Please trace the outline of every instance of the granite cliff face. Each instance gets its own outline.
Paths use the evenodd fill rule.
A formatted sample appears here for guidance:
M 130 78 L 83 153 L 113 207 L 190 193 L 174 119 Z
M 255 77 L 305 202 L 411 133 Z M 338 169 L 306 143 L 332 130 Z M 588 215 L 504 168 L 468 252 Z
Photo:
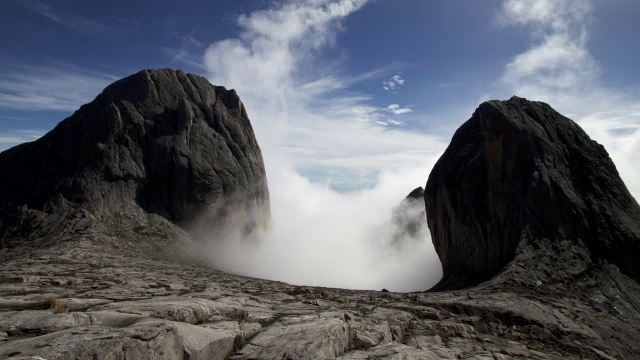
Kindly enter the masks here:
M 432 290 L 450 290 L 470 287 L 492 278 L 504 270 L 508 263 L 528 260 L 535 254 L 526 254 L 532 248 L 545 253 L 540 260 L 549 266 L 528 269 L 528 277 L 550 278 L 555 282 L 564 282 L 602 260 L 615 265 L 625 274 L 640 281 L 640 208 L 625 186 L 605 149 L 593 140 L 574 122 L 558 113 L 547 104 L 514 97 L 507 101 L 491 101 L 481 104 L 470 119 L 457 130 L 449 146 L 430 173 L 425 192 L 427 217 L 435 247 L 442 261 L 444 277 Z
M 84 227 L 92 223 L 122 222 L 123 214 L 128 218 L 124 222 L 138 221 L 143 226 L 149 213 L 171 223 L 187 229 L 193 219 L 198 219 L 199 225 L 215 225 L 235 217 L 244 221 L 248 230 L 265 225 L 269 216 L 269 197 L 262 155 L 244 107 L 235 91 L 211 85 L 205 78 L 177 71 L 165 70 L 145 70 L 111 84 L 90 103 L 85 105 L 39 140 L 17 146 L 0 154 L 0 173 L 12 175 L 0 177 L 0 220 L 0 244 L 6 241 L 54 234 L 69 226 L 70 221 L 81 222 Z

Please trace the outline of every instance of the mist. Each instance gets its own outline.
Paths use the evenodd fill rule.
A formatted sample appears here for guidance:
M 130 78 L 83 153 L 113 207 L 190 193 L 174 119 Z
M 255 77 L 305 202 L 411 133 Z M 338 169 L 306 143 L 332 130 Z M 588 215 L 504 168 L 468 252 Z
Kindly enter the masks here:
M 466 120 L 481 101 L 496 98 L 506 99 L 514 94 L 549 103 L 560 112 L 576 120 L 594 139 L 606 147 L 633 195 L 638 198 L 640 194 L 638 147 L 638 103 L 631 97 L 614 93 L 596 83 L 595 77 L 562 75 L 596 71 L 585 47 L 581 60 L 566 66 L 548 68 L 549 62 L 544 62 L 547 37 L 532 37 L 537 43 L 523 53 L 529 62 L 541 61 L 539 74 L 522 65 L 522 54 L 516 54 L 510 63 L 505 62 L 504 78 L 489 86 L 486 93 L 476 99 L 465 99 L 454 113 L 466 116 L 453 118 L 445 115 L 438 120 L 447 130 L 438 134 L 428 134 L 416 130 L 397 117 L 412 110 L 402 104 L 375 106 L 372 96 L 351 90 L 356 85 L 373 80 L 397 90 L 406 82 L 394 67 L 378 69 L 356 76 L 346 76 L 339 71 L 339 61 L 327 65 L 320 61 L 322 49 L 332 46 L 343 19 L 367 4 L 366 0 L 317 1 L 310 3 L 285 2 L 273 8 L 238 17 L 240 36 L 211 44 L 204 55 L 203 64 L 211 83 L 236 88 L 246 108 L 264 157 L 271 200 L 271 223 L 267 230 L 248 240 L 233 226 L 214 234 L 207 234 L 197 251 L 215 268 L 232 273 L 287 282 L 292 284 L 361 289 L 400 291 L 427 290 L 442 277 L 442 268 L 426 226 L 426 219 L 415 234 L 406 235 L 394 220 L 393 211 L 412 190 L 425 184 L 431 169 L 448 144 L 454 130 Z M 549 39 L 555 39 L 553 31 L 562 31 L 535 17 L 524 25 L 513 21 L 512 26 L 550 27 Z M 537 81 L 542 79 L 590 79 L 590 84 Z M 505 16 L 518 19 L 519 15 L 505 1 Z M 565 39 L 584 49 L 580 38 L 567 33 Z M 599 109 L 627 109 L 618 113 L 598 113 Z
M 425 185 L 430 169 L 447 145 L 441 138 L 390 126 L 389 109 L 371 106 L 367 95 L 350 91 L 349 87 L 360 82 L 394 76 L 395 69 L 383 69 L 353 77 L 345 77 L 316 60 L 323 48 L 332 45 L 341 20 L 364 5 L 366 0 L 344 0 L 340 1 L 318 1 L 308 4 L 286 2 L 271 9 L 239 16 L 240 37 L 210 44 L 203 59 L 211 82 L 235 88 L 245 105 L 263 155 L 270 195 L 271 221 L 267 230 L 256 234 L 254 239 L 244 239 L 239 226 L 230 225 L 223 231 L 204 235 L 197 253 L 208 258 L 211 266 L 227 272 L 303 285 L 398 291 L 424 291 L 441 279 L 442 267 L 428 234 L 425 216 L 418 234 L 408 235 L 404 239 L 392 212 L 414 188 Z M 391 108 L 397 112 L 405 111 L 398 105 Z
M 384 173 L 380 175 L 378 183 L 374 188 L 344 193 L 332 189 L 328 186 L 313 183 L 285 166 L 268 166 L 267 173 L 271 195 L 271 223 L 266 231 L 258 234 L 256 239 L 244 239 L 241 227 L 231 228 L 213 238 L 209 237 L 199 252 L 205 252 L 215 267 L 226 272 L 287 282 L 292 284 L 359 289 L 387 289 L 393 291 L 415 291 L 426 290 L 442 277 L 441 266 L 430 239 L 424 216 L 417 236 L 397 237 L 402 231 L 392 220 L 392 211 L 417 184 L 421 184 L 430 168 L 427 161 L 425 165 L 408 172 Z

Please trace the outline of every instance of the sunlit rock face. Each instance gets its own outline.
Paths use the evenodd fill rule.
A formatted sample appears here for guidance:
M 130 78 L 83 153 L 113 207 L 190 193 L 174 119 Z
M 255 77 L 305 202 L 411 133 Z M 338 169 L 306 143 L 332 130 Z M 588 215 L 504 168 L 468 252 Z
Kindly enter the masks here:
M 425 197 L 428 222 L 435 248 L 442 262 L 444 275 L 433 290 L 446 290 L 466 288 L 490 279 L 503 271 L 508 263 L 514 262 L 513 268 L 540 256 L 536 266 L 509 279 L 518 282 L 530 278 L 546 278 L 561 283 L 582 272 L 600 260 L 616 265 L 625 274 L 640 281 L 640 208 L 629 192 L 604 148 L 590 138 L 576 123 L 560 114 L 546 104 L 514 97 L 506 101 L 491 101 L 481 104 L 470 119 L 457 130 L 448 148 L 432 170 L 426 186 Z
M 269 195 L 262 155 L 245 109 L 235 91 L 212 85 L 203 77 L 167 69 L 144 70 L 111 84 L 91 102 L 82 107 L 39 140 L 17 146 L 0 154 L 0 173 L 12 175 L 0 177 L 0 214 L 4 223 L 0 230 L 0 241 L 55 233 L 79 218 L 83 227 L 92 222 L 124 217 L 146 226 L 149 214 L 184 228 L 191 228 L 193 220 L 206 227 L 235 220 L 248 231 L 267 225 L 269 214 Z

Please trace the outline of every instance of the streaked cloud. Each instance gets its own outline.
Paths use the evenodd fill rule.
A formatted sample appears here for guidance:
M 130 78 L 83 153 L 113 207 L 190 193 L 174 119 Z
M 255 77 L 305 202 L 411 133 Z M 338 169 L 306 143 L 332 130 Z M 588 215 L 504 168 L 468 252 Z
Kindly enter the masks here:
M 160 50 L 170 59 L 171 64 L 183 64 L 188 66 L 191 68 L 202 71 L 206 70 L 202 62 L 202 54 L 207 46 L 192 36 L 183 36 L 178 47 L 164 47 Z
M 111 26 L 95 21 L 95 20 L 79 16 L 68 14 L 62 14 L 54 10 L 53 6 L 43 1 L 31 0 L 24 0 L 18 3 L 25 8 L 59 25 L 73 30 L 79 32 L 89 34 L 97 32 L 104 32 L 114 30 L 116 29 Z
M 76 110 L 79 106 L 92 100 L 104 87 L 118 78 L 111 75 L 57 64 L 50 67 L 40 66 L 24 66 L 14 67 L 13 71 L 0 74 L 0 109 L 29 110 L 46 110 L 69 111 Z
M 0 152 L 19 144 L 36 140 L 42 136 L 46 132 L 43 130 L 16 130 L 12 131 L 6 131 L 0 132 Z
M 404 126 L 407 124 L 404 122 L 391 119 L 387 121 L 389 122 L 388 123 L 392 125 L 399 126 Z

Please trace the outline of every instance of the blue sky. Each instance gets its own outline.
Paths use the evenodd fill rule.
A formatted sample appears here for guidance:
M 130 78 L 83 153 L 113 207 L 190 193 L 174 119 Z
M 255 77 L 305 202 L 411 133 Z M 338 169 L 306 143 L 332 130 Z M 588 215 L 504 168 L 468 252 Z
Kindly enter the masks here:
M 559 110 L 594 128 L 592 136 L 626 135 L 638 133 L 639 41 L 640 2 L 629 0 L 496 0 L 474 1 L 452 0 L 343 0 L 277 1 L 259 0 L 170 2 L 150 1 L 0 0 L 0 47 L 0 150 L 36 138 L 98 94 L 106 84 L 143 68 L 172 67 L 204 75 L 217 84 L 237 89 L 246 104 L 262 145 L 287 158 L 298 172 L 342 190 L 374 186 L 380 172 L 394 165 L 407 167 L 441 151 L 454 131 L 482 100 L 518 95 L 546 101 Z M 603 120 L 602 113 L 613 109 L 619 112 Z M 612 137 L 600 141 L 618 144 Z

